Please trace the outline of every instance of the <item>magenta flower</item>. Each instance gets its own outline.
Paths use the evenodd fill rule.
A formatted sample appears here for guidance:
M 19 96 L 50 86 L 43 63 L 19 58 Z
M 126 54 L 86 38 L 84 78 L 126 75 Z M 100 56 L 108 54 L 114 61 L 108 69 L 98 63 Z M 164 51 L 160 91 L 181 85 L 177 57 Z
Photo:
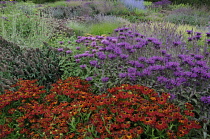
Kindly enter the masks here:
M 109 78 L 110 77 L 104 77 L 100 80 L 102 80 L 102 82 L 108 82 Z
M 65 51 L 63 50 L 65 49 L 61 48 L 56 49 L 60 52 Z

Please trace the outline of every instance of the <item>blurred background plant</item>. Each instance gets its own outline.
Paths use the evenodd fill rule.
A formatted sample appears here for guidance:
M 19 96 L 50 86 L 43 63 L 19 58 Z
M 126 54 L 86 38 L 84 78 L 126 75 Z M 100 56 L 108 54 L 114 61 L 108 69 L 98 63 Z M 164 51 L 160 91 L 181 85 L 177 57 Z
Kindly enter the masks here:
M 0 31 L 1 29 L 0 35 L 4 38 L 23 47 L 40 47 L 42 44 L 42 42 L 48 40 L 53 33 L 54 29 L 48 24 L 50 20 L 50 19 L 43 18 L 40 17 L 40 13 L 39 12 L 35 14 L 33 13 L 35 12 L 34 5 L 30 6 L 19 3 L 19 4 L 12 5 L 8 5 L 7 8 L 3 9 L 1 13 L 2 18 L 0 18 Z
M 93 35 L 98 35 L 107 34 L 107 35 L 113 32 L 114 29 L 123 25 L 131 23 L 127 20 L 119 17 L 113 16 L 107 16 L 99 14 L 92 17 L 90 16 L 85 16 L 81 18 L 78 21 L 78 18 L 76 18 L 72 21 L 69 21 L 68 25 L 67 23 L 67 27 L 69 27 L 73 29 L 77 36 L 81 36 L 87 33 L 89 33 Z

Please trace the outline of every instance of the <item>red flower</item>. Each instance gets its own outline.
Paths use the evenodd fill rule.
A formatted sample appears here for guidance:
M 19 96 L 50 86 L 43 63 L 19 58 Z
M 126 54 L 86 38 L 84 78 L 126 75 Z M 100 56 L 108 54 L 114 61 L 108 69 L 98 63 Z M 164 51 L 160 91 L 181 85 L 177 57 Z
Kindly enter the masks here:
M 189 128 L 188 130 L 187 126 L 181 125 L 179 126 L 178 127 L 178 134 L 179 134 L 181 135 L 184 134 L 184 135 L 189 133 Z M 179 135 L 176 135 L 178 136 L 179 136 Z M 180 131 L 181 131 L 181 132 L 180 133 Z
M 193 110 L 184 110 L 185 115 L 194 117 L 196 115 L 191 111 Z
M 166 122 L 162 121 L 158 121 L 157 123 L 156 121 L 155 128 L 157 128 L 159 130 L 163 130 L 167 128 L 168 128 L 168 126 Z
M 143 119 L 143 123 L 146 125 L 154 125 L 156 121 L 156 117 L 144 117 Z
M 137 133 L 139 135 L 143 133 L 144 131 L 144 129 L 142 128 L 143 127 L 137 126 L 134 131 L 136 132 L 134 133 Z
M 150 109 L 145 113 L 149 116 L 151 116 L 151 117 L 156 115 L 157 113 L 158 112 L 154 109 Z
M 185 105 L 186 109 L 191 110 L 195 109 L 194 108 L 193 105 L 189 103 L 185 103 Z
M 121 128 L 129 128 L 130 126 L 130 121 L 124 121 L 121 125 L 120 123 Z
M 96 130 L 98 133 L 102 133 L 107 130 L 105 128 L 103 125 L 97 125 Z
M 167 98 L 165 97 L 161 97 L 157 98 L 158 101 L 157 102 L 158 104 L 163 105 L 167 102 Z
M 106 108 L 104 108 L 100 110 L 99 113 L 103 114 L 107 114 L 108 112 Z
M 116 121 L 119 122 L 124 122 L 125 120 L 125 118 L 121 115 L 119 115 L 116 117 Z

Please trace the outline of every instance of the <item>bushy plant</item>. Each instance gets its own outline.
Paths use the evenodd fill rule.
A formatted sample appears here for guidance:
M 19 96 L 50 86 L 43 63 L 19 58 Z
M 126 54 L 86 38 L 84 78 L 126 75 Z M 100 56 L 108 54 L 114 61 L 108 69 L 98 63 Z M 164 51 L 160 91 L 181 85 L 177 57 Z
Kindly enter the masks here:
M 165 17 L 165 20 L 173 23 L 180 24 L 187 24 L 195 26 L 206 26 L 206 25 L 208 22 L 209 12 L 204 9 L 201 10 L 200 8 L 199 12 L 197 9 L 189 7 L 184 7 L 186 8 L 179 8 L 171 11 L 169 15 Z
M 12 91 L 8 90 L 5 94 L 0 95 L 0 108 L 1 114 L 0 137 L 12 138 L 16 137 L 21 138 L 53 138 L 57 139 L 82 138 L 156 138 L 157 136 L 162 139 L 169 138 L 186 138 L 195 137 L 201 126 L 201 124 L 193 118 L 194 114 L 193 105 L 186 103 L 184 107 L 178 107 L 169 101 L 170 94 L 166 93 L 159 94 L 152 89 L 141 85 L 132 85 L 126 84 L 108 89 L 108 93 L 99 95 L 96 95 L 90 92 L 90 85 L 85 81 L 78 78 L 74 78 L 70 77 L 64 81 L 60 80 L 53 84 L 51 89 L 49 92 L 44 90 L 44 86 L 39 86 L 36 84 L 36 80 L 21 80 L 12 87 L 17 87 L 17 91 Z
M 60 71 L 59 64 L 60 60 L 58 51 L 48 46 L 45 46 L 47 47 L 42 49 L 36 48 L 37 49 L 31 48 L 24 48 L 24 49 L 17 46 L 10 45 L 9 46 L 7 41 L 6 41 L 1 38 L 1 53 L 0 51 L 1 59 L 1 63 L 0 61 L 2 78 L 1 89 L 0 87 L 1 92 L 4 91 L 5 87 L 3 86 L 7 86 L 10 85 L 16 81 L 18 79 L 38 79 L 40 84 L 44 85 L 49 86 L 50 83 L 52 83 L 61 77 L 62 72 Z
M 19 46 L 13 43 L 9 42 L 5 40 L 1 37 L 0 38 L 0 92 L 3 92 L 3 90 L 8 89 L 11 87 L 9 86 L 13 84 L 17 81 L 17 77 L 16 79 L 9 70 L 9 68 L 10 64 L 8 63 L 7 65 L 3 63 L 7 63 L 10 58 L 15 58 L 16 56 L 21 54 L 22 52 L 22 51 Z M 8 55 L 4 55 L 8 52 L 9 51 Z

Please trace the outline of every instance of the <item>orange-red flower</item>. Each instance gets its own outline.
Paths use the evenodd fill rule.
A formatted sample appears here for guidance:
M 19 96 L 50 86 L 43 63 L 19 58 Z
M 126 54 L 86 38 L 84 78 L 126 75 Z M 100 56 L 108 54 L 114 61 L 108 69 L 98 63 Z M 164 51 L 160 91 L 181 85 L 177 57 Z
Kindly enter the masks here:
M 159 130 L 163 130 L 167 128 L 168 128 L 168 124 L 166 122 L 162 121 L 158 121 L 157 123 L 156 121 L 155 128 L 157 128 Z
M 185 115 L 194 117 L 195 115 L 192 110 L 184 110 Z
M 124 122 L 125 120 L 125 118 L 121 115 L 117 115 L 116 117 L 116 121 L 119 122 Z
M 154 125 L 156 122 L 156 117 L 145 117 L 142 119 L 144 124 L 147 125 Z

